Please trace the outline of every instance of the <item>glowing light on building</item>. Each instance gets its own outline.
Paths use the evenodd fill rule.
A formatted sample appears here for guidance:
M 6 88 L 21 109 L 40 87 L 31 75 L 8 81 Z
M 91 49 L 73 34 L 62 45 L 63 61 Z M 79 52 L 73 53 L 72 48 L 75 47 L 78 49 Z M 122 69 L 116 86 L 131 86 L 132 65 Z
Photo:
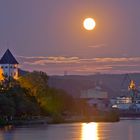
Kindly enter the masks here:
M 0 68 L 0 81 L 3 81 L 4 79 L 3 73 L 4 73 L 2 68 Z

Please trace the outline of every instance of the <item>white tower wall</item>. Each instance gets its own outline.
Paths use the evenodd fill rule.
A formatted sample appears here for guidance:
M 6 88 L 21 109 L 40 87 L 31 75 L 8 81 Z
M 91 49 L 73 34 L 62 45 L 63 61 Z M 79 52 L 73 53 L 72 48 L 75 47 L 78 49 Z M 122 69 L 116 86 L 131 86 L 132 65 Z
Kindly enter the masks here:
M 13 77 L 15 79 L 19 78 L 18 77 L 18 65 L 16 64 L 0 64 L 1 68 L 3 71 L 3 75 L 7 76 L 8 77 Z

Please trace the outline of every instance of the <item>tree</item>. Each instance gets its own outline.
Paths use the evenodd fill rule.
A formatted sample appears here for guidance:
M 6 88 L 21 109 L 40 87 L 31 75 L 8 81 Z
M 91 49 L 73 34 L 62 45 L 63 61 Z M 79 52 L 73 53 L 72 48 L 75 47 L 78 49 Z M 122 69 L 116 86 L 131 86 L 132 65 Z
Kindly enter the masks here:
M 16 111 L 15 109 L 15 105 L 13 100 L 12 100 L 7 97 L 6 96 L 5 94 L 1 94 L 0 97 L 0 112 L 1 116 L 14 116 Z
M 24 116 L 38 115 L 40 114 L 39 107 L 39 106 L 34 97 L 31 96 L 27 93 L 30 91 L 26 90 L 28 89 L 22 88 L 20 86 L 17 86 L 10 88 L 6 95 L 9 99 L 13 100 L 15 104 L 16 116 L 21 116 L 26 115 Z
M 22 76 L 19 80 L 21 87 L 23 87 L 30 90 L 31 92 L 30 94 L 33 96 L 39 96 L 39 94 L 47 91 L 48 87 L 48 77 L 46 73 L 42 72 L 39 72 L 35 71 L 30 73 L 29 73 L 24 76 Z
M 51 89 L 48 85 L 48 76 L 43 72 L 35 72 L 37 71 L 29 73 L 28 74 L 24 76 L 19 79 L 21 86 L 27 89 L 29 89 L 30 95 L 35 97 L 39 104 L 45 114 L 57 115 L 61 115 L 62 113 L 67 111 L 68 110 L 72 110 L 72 102 L 73 100 L 71 96 L 69 95 L 63 90 L 52 88 Z

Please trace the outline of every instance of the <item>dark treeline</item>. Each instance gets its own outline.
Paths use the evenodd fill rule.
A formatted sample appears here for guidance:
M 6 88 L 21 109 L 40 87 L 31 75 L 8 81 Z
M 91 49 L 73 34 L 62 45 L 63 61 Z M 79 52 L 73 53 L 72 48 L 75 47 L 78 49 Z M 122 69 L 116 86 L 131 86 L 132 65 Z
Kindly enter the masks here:
M 35 72 L 28 73 L 17 80 L 11 79 L 7 81 L 2 82 L 0 86 L 0 114 L 1 118 L 8 119 L 13 119 L 18 118 L 22 119 L 27 118 L 34 116 L 50 116 L 50 117 L 59 119 L 66 115 L 76 114 L 81 112 L 81 107 L 83 112 L 85 105 L 86 104 L 80 103 L 82 102 L 76 100 L 71 96 L 64 91 L 64 90 L 53 88 L 48 86 L 48 80 L 49 78 L 46 73 L 34 71 Z

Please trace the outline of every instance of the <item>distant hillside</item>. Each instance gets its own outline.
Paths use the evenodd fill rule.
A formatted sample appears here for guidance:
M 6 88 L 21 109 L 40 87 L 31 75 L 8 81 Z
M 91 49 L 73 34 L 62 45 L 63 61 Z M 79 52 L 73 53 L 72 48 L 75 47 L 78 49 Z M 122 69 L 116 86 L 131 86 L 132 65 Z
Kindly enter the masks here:
M 127 95 L 129 94 L 128 90 L 128 86 L 130 81 L 130 79 L 134 80 L 137 87 L 138 88 L 140 89 L 140 73 L 132 73 L 134 74 L 129 74 L 129 76 L 125 74 L 105 74 L 89 75 L 85 76 L 79 75 L 58 76 L 49 76 L 49 86 L 65 90 L 66 92 L 75 97 L 78 97 L 80 94 L 81 90 L 83 90 L 91 88 L 95 88 L 96 86 L 100 86 L 102 89 L 103 90 L 108 92 L 109 96 L 109 97 L 113 97 Z M 29 72 L 20 69 L 19 71 L 19 75 L 24 75 Z
M 108 92 L 110 97 L 121 96 L 121 95 L 125 95 L 129 94 L 127 88 L 128 90 L 128 86 L 131 78 L 132 79 L 136 82 L 137 88 L 140 84 L 140 73 L 135 73 L 133 74 L 129 74 L 129 77 L 127 75 L 123 74 L 100 74 L 96 75 L 80 76 L 79 75 L 75 76 L 50 76 L 49 81 L 49 85 L 52 87 L 54 87 L 66 90 L 68 93 L 76 97 L 80 95 L 81 90 L 87 89 L 90 88 L 95 88 L 96 85 L 99 85 L 103 90 Z M 130 77 L 130 79 L 128 78 Z

